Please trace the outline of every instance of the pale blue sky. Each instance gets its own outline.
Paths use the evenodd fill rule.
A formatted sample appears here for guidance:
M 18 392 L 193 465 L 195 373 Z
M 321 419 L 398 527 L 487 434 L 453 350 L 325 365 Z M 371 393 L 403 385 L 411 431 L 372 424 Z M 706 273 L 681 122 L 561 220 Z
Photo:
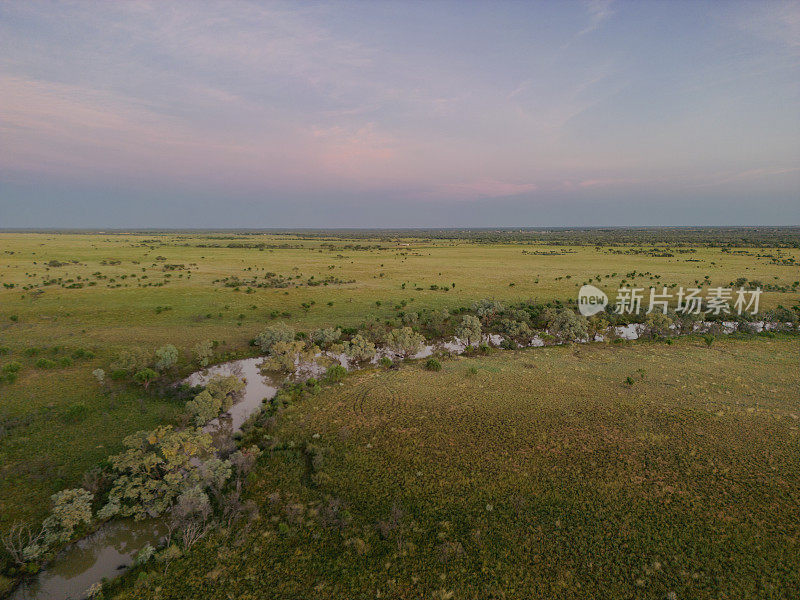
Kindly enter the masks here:
M 0 227 L 332 227 L 628 225 L 667 224 L 800 224 L 800 3 L 668 2 L 332 2 L 310 3 L 212 2 L 11 2 L 0 3 Z

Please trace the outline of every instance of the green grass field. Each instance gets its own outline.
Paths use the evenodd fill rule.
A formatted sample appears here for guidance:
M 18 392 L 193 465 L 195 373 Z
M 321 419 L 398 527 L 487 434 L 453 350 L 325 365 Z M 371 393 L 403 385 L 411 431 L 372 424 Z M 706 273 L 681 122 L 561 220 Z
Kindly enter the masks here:
M 157 564 L 147 576 L 136 572 L 117 588 L 117 598 L 540 598 L 790 598 L 800 587 L 800 417 L 797 337 L 719 341 L 709 348 L 699 340 L 683 339 L 671 345 L 645 343 L 532 349 L 446 361 L 441 372 L 429 372 L 416 365 L 352 374 L 345 383 L 286 409 L 272 433 L 276 446 L 249 478 L 245 494 L 259 506 L 260 517 L 245 527 L 218 530 L 163 572 Z M 309 462 L 309 443 L 318 459 Z
M 406 238 L 357 239 L 235 234 L 70 234 L 0 233 L 0 345 L 11 352 L 0 357 L 0 366 L 14 360 L 24 365 L 16 384 L 0 385 L 0 530 L 16 520 L 42 517 L 50 494 L 79 482 L 83 471 L 117 449 L 124 434 L 168 420 L 181 408 L 153 397 L 142 402 L 136 390 L 124 390 L 113 396 L 101 394 L 90 373 L 94 368 L 106 366 L 122 348 L 141 347 L 150 350 L 169 342 L 184 351 L 183 370 L 187 369 L 190 348 L 201 339 L 219 340 L 219 354 L 247 352 L 247 342 L 275 316 L 301 330 L 334 325 L 353 326 L 365 321 L 392 318 L 404 304 L 407 310 L 467 306 L 477 299 L 524 300 L 572 300 L 581 283 L 596 276 L 610 292 L 625 279 L 629 285 L 693 284 L 708 275 L 713 285 L 725 285 L 741 276 L 791 290 L 763 294 L 762 307 L 792 306 L 800 296 L 792 284 L 799 278 L 797 266 L 776 264 L 776 258 L 800 260 L 800 250 L 788 248 L 736 248 L 734 254 L 700 244 L 672 257 L 654 257 L 646 253 L 654 244 L 606 246 L 529 243 L 485 244 L 467 240 Z M 34 365 L 41 356 L 58 359 L 78 349 L 88 349 L 96 356 L 46 371 Z M 288 287 L 227 287 L 219 280 L 232 277 L 257 283 L 292 282 Z M 39 348 L 39 356 L 26 356 L 28 348 Z M 308 285 L 332 277 L 328 285 Z

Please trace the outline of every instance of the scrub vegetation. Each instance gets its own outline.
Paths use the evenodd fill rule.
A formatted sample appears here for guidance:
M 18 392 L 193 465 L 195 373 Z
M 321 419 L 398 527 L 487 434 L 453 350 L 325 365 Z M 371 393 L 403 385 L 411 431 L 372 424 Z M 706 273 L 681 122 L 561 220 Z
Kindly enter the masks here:
M 243 498 L 252 505 L 250 520 L 236 527 L 216 529 L 189 551 L 177 553 L 165 570 L 164 562 L 145 565 L 106 591 L 113 598 L 175 598 L 200 597 L 273 598 L 302 597 L 327 598 L 625 598 L 785 598 L 800 586 L 800 510 L 796 338 L 781 335 L 743 340 L 726 339 L 709 348 L 698 339 L 681 339 L 670 345 L 648 343 L 544 348 L 445 361 L 437 373 L 419 363 L 391 371 L 369 370 L 349 375 L 345 385 L 311 393 L 288 391 L 246 432 L 243 445 L 258 445 L 263 451 L 244 488 Z
M 761 319 L 797 326 L 800 309 L 800 232 L 796 228 L 724 229 L 270 233 L 0 233 L 0 537 L 17 542 L 0 554 L 0 565 L 14 578 L 90 527 L 96 517 L 169 515 L 170 545 L 151 554 L 159 569 L 139 571 L 136 594 L 181 598 L 203 588 L 203 561 L 218 551 L 243 559 L 225 544 L 235 543 L 274 565 L 274 579 L 226 577 L 224 565 L 209 581 L 230 581 L 229 594 L 260 597 L 247 581 L 306 596 L 472 597 L 491 582 L 508 597 L 592 596 L 585 576 L 615 582 L 612 595 L 629 595 L 627 585 L 647 588 L 670 563 L 662 552 L 655 566 L 642 566 L 627 554 L 651 537 L 680 555 L 692 548 L 714 573 L 711 584 L 694 570 L 682 589 L 673 575 L 663 593 L 690 589 L 694 596 L 758 596 L 797 581 L 797 567 L 779 551 L 768 555 L 756 549 L 780 542 L 787 553 L 795 542 L 772 529 L 756 532 L 755 518 L 782 499 L 796 503 L 778 515 L 785 533 L 797 503 L 797 464 L 777 448 L 779 437 L 797 457 L 797 337 L 782 332 L 756 335 L 752 323 L 740 323 L 738 340 L 721 337 L 723 314 L 702 337 L 678 338 L 698 320 L 673 314 L 639 317 L 647 341 L 631 344 L 611 338 L 597 347 L 570 345 L 633 319 L 605 312 L 586 320 L 574 312 L 577 289 L 588 282 L 610 292 L 620 287 L 762 287 Z M 354 375 L 328 358 L 318 379 L 286 386 L 237 444 L 217 452 L 200 428 L 232 405 L 243 389 L 236 378 L 213 380 L 202 390 L 173 385 L 190 372 L 230 359 L 264 355 L 264 371 L 285 372 L 323 351 L 368 368 Z M 722 526 L 701 525 L 701 515 L 711 515 L 711 493 L 745 497 L 752 520 L 739 538 Z M 668 496 L 684 510 L 668 518 L 654 509 L 656 493 L 637 478 L 687 491 L 690 497 Z M 410 365 L 407 361 L 433 339 L 456 339 L 467 347 L 465 357 L 454 359 L 443 351 Z M 707 438 L 705 408 L 718 403 L 725 436 Z M 496 353 L 484 339 L 501 335 L 503 349 L 527 346 L 535 334 L 547 348 Z M 777 431 L 775 441 L 759 440 L 761 456 L 744 459 L 745 442 Z M 756 588 L 740 587 L 747 569 L 766 569 Z M 724 538 L 743 550 L 733 553 L 701 547 Z M 611 536 L 606 557 L 594 563 L 591 546 Z M 185 568 L 198 575 L 167 582 L 154 571 L 173 575 Z M 571 548 L 584 554 L 589 566 L 565 560 Z M 768 405 L 772 420 L 746 419 Z M 319 431 L 301 430 L 324 417 L 341 427 L 319 422 Z M 206 465 L 185 485 L 189 465 Z M 382 431 L 396 442 L 389 447 L 375 437 Z M 231 524 L 211 536 L 210 522 Z M 638 575 L 630 581 L 620 574 L 625 565 Z M 707 449 L 716 459 L 694 465 Z M 535 514 L 522 516 L 516 499 Z M 344 564 L 352 554 L 362 569 Z M 414 466 L 419 482 L 403 473 Z M 682 522 L 679 533 L 663 528 Z M 379 348 L 394 352 L 377 360 Z

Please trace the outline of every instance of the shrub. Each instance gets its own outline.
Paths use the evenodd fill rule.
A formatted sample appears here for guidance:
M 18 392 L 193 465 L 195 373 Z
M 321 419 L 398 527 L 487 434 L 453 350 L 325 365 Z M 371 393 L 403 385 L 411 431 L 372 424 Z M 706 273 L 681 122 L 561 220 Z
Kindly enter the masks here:
M 347 374 L 347 370 L 343 366 L 339 365 L 333 365 L 327 369 L 324 378 L 326 382 L 331 383 L 337 383 L 343 380 Z
M 58 364 L 62 367 L 67 367 L 72 366 L 73 362 L 71 358 L 64 356 L 66 357 L 60 357 L 58 360 Z
M 466 373 L 468 376 L 472 376 L 477 375 L 478 371 L 477 367 L 472 366 L 467 368 Z
M 392 366 L 393 362 L 389 357 L 385 356 L 380 359 L 379 364 L 384 367 L 388 368 Z
M 67 408 L 63 416 L 64 421 L 72 423 L 76 423 L 85 419 L 89 411 L 88 407 L 82 403 L 78 403 L 72 405 Z
M 292 328 L 281 322 L 268 327 L 255 338 L 256 343 L 264 353 L 270 352 L 275 344 L 279 342 L 283 342 L 287 343 L 295 340 L 295 333 Z
M 442 367 L 440 362 L 434 358 L 429 358 L 425 364 L 425 369 L 430 371 L 434 371 L 436 372 L 440 371 Z
M 645 322 L 647 333 L 652 337 L 665 337 L 671 333 L 670 327 L 673 323 L 673 320 L 668 316 L 662 312 L 652 312 L 647 315 Z
M 319 329 L 313 331 L 310 336 L 312 341 L 313 342 L 321 347 L 325 348 L 338 341 L 342 334 L 341 330 L 337 328 L 325 328 Z
M 106 375 L 104 370 L 100 368 L 98 368 L 94 370 L 93 369 L 92 374 L 100 385 L 104 385 L 105 381 L 105 375 Z
M 81 348 L 75 350 L 72 354 L 72 358 L 77 360 L 78 359 L 90 359 L 95 357 L 94 353 L 88 350 Z
M 10 362 L 3 366 L 0 370 L 3 374 L 7 374 L 16 373 L 21 370 L 22 366 L 19 362 Z
M 35 366 L 41 369 L 50 369 L 54 368 L 58 365 L 55 361 L 45 358 L 41 358 L 36 361 Z
M 5 346 L 0 346 L 0 355 L 7 355 L 11 352 L 9 347 Z
M 710 347 L 713 345 L 715 338 L 716 337 L 710 334 L 707 334 L 702 336 L 702 338 L 705 342 L 708 347 Z
M 178 357 L 178 350 L 174 345 L 168 344 L 156 350 L 155 355 L 155 370 L 161 372 L 171 369 L 177 363 Z

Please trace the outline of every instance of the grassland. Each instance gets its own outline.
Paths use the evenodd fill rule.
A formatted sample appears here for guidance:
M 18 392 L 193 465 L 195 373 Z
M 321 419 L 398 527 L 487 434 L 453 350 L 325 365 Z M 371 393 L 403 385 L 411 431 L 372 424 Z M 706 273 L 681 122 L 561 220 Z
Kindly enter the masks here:
M 525 598 L 790 598 L 800 587 L 800 417 L 797 337 L 720 341 L 711 346 L 686 338 L 671 345 L 644 343 L 543 348 L 446 361 L 441 372 L 429 372 L 416 365 L 352 374 L 345 383 L 286 409 L 271 432 L 273 448 L 249 478 L 245 494 L 259 506 L 260 516 L 246 527 L 218 530 L 164 570 L 163 565 L 133 573 L 116 591 L 116 598 Z
M 177 233 L 111 234 L 0 233 L 0 346 L 10 351 L 0 357 L 0 366 L 18 361 L 23 367 L 15 384 L 0 384 L 0 531 L 17 519 L 38 519 L 46 512 L 49 494 L 80 482 L 83 471 L 120 447 L 120 441 L 127 433 L 168 421 L 181 409 L 173 402 L 129 388 L 103 393 L 90 375 L 95 367 L 105 368 L 120 350 L 133 347 L 151 349 L 172 342 L 183 351 L 179 372 L 190 370 L 188 349 L 201 339 L 219 340 L 217 359 L 249 352 L 248 341 L 276 317 L 303 331 L 323 325 L 350 325 L 393 318 L 399 310 L 467 306 L 482 297 L 510 300 L 571 300 L 582 282 L 596 277 L 607 290 L 616 289 L 624 278 L 629 285 L 693 284 L 706 278 L 715 285 L 726 285 L 740 277 L 763 282 L 783 291 L 767 291 L 762 298 L 762 307 L 791 306 L 800 298 L 796 285 L 800 250 L 779 240 L 781 247 L 739 244 L 725 249 L 727 242 L 708 244 L 681 239 L 669 257 L 670 241 L 615 244 L 607 239 L 584 244 L 544 239 L 488 243 L 473 239 L 386 236 L 349 238 L 341 236 L 307 235 Z M 51 369 L 36 368 L 36 362 L 43 357 L 65 362 Z M 71 359 L 72 353 L 82 349 L 93 352 L 94 358 Z M 25 354 L 31 347 L 40 351 L 35 357 Z

